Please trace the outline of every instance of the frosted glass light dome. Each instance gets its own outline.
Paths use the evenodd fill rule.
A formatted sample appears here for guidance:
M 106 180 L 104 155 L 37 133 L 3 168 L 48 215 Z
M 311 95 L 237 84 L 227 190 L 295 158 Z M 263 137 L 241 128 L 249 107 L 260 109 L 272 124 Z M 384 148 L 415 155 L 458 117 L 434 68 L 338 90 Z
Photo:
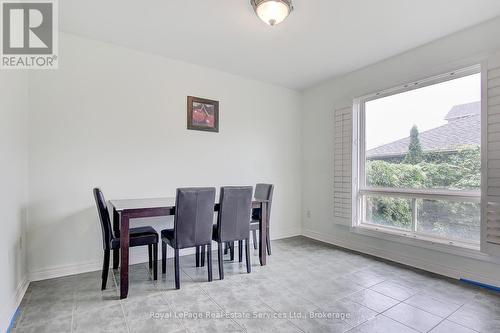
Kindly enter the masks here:
M 255 11 L 259 18 L 267 24 L 273 26 L 280 23 L 286 19 L 293 9 L 293 7 L 290 0 L 251 0 L 252 5 Z

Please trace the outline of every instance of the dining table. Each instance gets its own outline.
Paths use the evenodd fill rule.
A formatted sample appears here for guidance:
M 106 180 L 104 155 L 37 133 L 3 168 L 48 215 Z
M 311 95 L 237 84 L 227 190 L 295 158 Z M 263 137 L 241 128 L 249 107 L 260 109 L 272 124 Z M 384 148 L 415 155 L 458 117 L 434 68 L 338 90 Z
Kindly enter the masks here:
M 119 250 L 113 250 L 113 268 L 118 270 L 118 263 L 120 266 L 120 299 L 124 299 L 128 297 L 129 281 L 129 233 L 130 225 L 136 219 L 153 217 L 170 216 L 175 216 L 175 197 L 166 197 L 164 198 L 150 198 L 128 199 L 110 200 L 109 203 L 112 208 L 113 214 L 113 227 L 116 237 L 120 237 L 120 246 Z M 260 232 L 259 243 L 259 257 L 261 266 L 266 265 L 266 241 L 267 235 L 266 231 L 267 225 L 267 215 L 269 200 L 252 200 L 252 208 L 261 208 L 259 228 Z M 219 208 L 219 203 L 215 201 L 214 208 L 214 212 L 218 212 Z

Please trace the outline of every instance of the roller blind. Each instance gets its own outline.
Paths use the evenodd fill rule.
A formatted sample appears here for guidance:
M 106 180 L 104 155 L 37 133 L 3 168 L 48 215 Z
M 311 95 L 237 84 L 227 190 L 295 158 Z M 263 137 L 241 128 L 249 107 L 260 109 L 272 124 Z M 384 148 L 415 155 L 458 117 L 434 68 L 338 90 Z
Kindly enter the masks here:
M 345 107 L 334 111 L 334 150 L 333 154 L 334 164 L 334 176 L 333 185 L 334 189 L 333 193 L 334 197 L 334 220 L 335 224 L 352 225 L 352 133 L 352 127 L 353 121 L 352 112 L 352 107 Z
M 483 172 L 482 195 L 482 251 L 492 255 L 500 256 L 500 53 L 488 59 L 488 60 L 483 66 L 483 119 Z

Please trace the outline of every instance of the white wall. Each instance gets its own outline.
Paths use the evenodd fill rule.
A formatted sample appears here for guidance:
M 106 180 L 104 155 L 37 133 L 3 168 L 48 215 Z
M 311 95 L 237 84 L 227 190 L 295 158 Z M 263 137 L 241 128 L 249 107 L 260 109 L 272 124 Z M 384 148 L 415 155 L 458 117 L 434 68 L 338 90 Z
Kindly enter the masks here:
M 387 258 L 455 277 L 464 277 L 499 285 L 500 266 L 492 263 L 470 259 L 455 255 L 426 250 L 421 248 L 352 233 L 348 228 L 336 225 L 333 216 L 333 119 L 333 109 L 352 105 L 353 98 L 403 83 L 447 72 L 465 66 L 476 64 L 489 54 L 500 49 L 500 18 L 493 20 L 376 64 L 338 78 L 333 79 L 305 91 L 302 102 L 303 145 L 302 182 L 303 234 L 357 250 L 378 255 Z M 309 209 L 310 217 L 306 214 Z
M 253 185 L 258 182 L 275 183 L 275 197 L 273 202 L 271 236 L 277 238 L 301 234 L 300 136 L 300 94 L 294 91 L 205 68 L 62 33 L 60 37 L 60 67 L 54 71 L 38 71 L 30 73 L 30 158 L 29 167 L 30 191 L 28 243 L 28 266 L 33 279 L 98 269 L 102 263 L 102 239 L 96 211 L 91 192 L 92 187 L 101 186 L 107 198 L 174 196 L 176 187 L 192 186 Z M 186 99 L 188 95 L 220 100 L 220 130 L 219 134 L 186 130 Z M 149 221 L 159 230 L 172 225 L 171 218 L 162 218 Z M 132 249 L 131 262 L 144 260 L 144 249 Z
M 25 236 L 27 193 L 27 176 L 28 154 L 27 127 L 28 123 L 27 82 L 27 73 L 20 71 L 0 71 L 0 154 L 1 158 L 0 169 L 0 207 L 1 217 L 0 252 L 0 332 L 5 331 L 12 317 L 27 286 L 25 256 L 25 247 L 26 241 Z

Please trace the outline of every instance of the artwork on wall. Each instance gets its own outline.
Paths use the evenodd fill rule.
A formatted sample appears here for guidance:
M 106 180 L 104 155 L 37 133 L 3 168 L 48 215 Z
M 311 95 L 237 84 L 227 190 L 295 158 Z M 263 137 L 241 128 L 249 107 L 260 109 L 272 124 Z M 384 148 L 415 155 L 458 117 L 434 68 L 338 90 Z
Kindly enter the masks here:
M 219 131 L 219 101 L 210 100 L 191 96 L 188 96 L 187 101 L 187 129 L 191 130 L 195 130 L 217 132 Z

